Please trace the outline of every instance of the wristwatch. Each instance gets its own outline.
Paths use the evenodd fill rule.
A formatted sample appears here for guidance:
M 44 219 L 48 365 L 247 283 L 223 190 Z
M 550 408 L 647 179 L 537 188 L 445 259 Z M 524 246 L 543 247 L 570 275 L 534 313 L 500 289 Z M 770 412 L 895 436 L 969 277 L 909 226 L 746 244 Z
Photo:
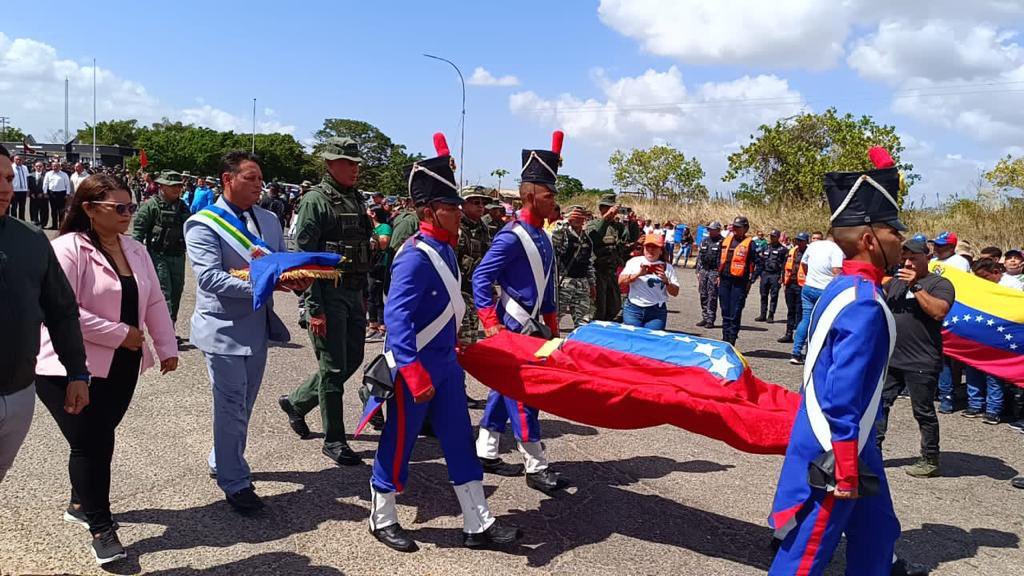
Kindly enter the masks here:
M 924 288 L 918 283 L 916 282 L 909 287 L 909 291 L 912 293 L 916 293 L 922 290 Z

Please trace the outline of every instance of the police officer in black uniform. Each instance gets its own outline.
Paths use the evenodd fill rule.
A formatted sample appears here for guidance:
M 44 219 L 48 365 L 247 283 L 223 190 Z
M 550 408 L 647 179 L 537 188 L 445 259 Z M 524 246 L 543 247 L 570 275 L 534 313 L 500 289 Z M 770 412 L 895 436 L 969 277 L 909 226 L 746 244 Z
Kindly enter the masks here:
M 769 242 L 758 254 L 756 275 L 760 277 L 760 314 L 754 321 L 773 323 L 777 305 L 783 270 L 788 254 L 788 248 L 780 243 L 781 232 L 777 230 L 771 230 Z
M 702 319 L 695 325 L 699 327 L 713 328 L 715 323 L 718 305 L 718 280 L 722 238 L 721 234 L 722 224 L 717 221 L 712 221 L 708 227 L 708 234 L 702 240 L 699 246 L 696 261 L 696 267 L 698 279 L 698 286 L 702 315 Z

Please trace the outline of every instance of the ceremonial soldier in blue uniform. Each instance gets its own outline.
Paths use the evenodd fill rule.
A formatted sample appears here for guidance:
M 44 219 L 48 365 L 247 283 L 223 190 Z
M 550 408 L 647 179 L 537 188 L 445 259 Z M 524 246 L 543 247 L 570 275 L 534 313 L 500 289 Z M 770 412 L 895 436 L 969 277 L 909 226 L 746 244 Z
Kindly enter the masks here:
M 439 157 L 419 161 L 406 168 L 406 180 L 420 220 L 419 232 L 406 241 L 395 260 L 384 316 L 388 331 L 385 344 L 387 362 L 395 375 L 393 396 L 387 401 L 387 416 L 377 449 L 371 480 L 372 503 L 370 532 L 387 547 L 407 553 L 417 549 L 416 543 L 398 522 L 394 496 L 405 488 L 410 455 L 424 420 L 428 417 L 443 450 L 449 474 L 463 513 L 463 545 L 474 549 L 512 543 L 520 537 L 518 529 L 498 524 L 489 512 L 482 485 L 483 472 L 472 446 L 472 429 L 466 399 L 464 373 L 457 361 L 455 350 L 457 335 L 465 309 L 455 248 L 458 239 L 462 200 L 458 194 L 450 155 L 441 135 L 436 136 Z
M 927 573 L 894 557 L 894 547 L 900 533 L 874 432 L 887 365 L 895 340 L 894 322 L 879 289 L 884 270 L 899 262 L 903 225 L 900 221 L 896 199 L 900 180 L 896 167 L 861 173 L 829 173 L 824 177 L 835 240 L 846 256 L 842 272 L 825 290 L 811 317 L 811 337 L 804 373 L 803 399 L 794 423 L 769 522 L 781 544 L 770 569 L 769 575 L 819 575 L 825 571 L 842 535 L 846 534 L 846 574 L 861 576 Z
M 545 338 L 558 336 L 555 258 L 552 245 L 542 226 L 546 218 L 551 218 L 555 210 L 555 185 L 561 157 L 562 132 L 555 132 L 552 150 L 523 150 L 520 192 L 524 205 L 517 220 L 506 225 L 495 235 L 490 248 L 474 272 L 472 281 L 474 301 L 488 337 L 503 329 Z M 476 449 L 485 471 L 507 476 L 519 475 L 521 468 L 504 462 L 498 457 L 499 439 L 509 421 L 524 459 L 528 486 L 546 493 L 560 490 L 566 483 L 549 468 L 540 439 L 539 411 L 491 390 L 480 426 Z M 500 286 L 501 298 L 495 302 L 493 284 Z

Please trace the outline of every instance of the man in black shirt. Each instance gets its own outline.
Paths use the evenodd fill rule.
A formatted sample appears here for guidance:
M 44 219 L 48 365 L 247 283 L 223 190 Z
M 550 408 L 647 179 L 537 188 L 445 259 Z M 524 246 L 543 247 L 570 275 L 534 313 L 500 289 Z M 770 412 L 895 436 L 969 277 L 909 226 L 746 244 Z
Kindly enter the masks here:
M 913 238 L 904 243 L 902 256 L 903 264 L 894 278 L 885 287 L 886 302 L 893 314 L 897 336 L 882 397 L 883 412 L 877 423 L 877 441 L 880 447 L 885 437 L 889 412 L 902 388 L 906 387 L 909 391 L 912 410 L 921 432 L 921 458 L 905 472 L 911 476 L 920 477 L 936 476 L 939 472 L 939 427 L 934 404 L 940 371 L 942 367 L 942 323 L 955 298 L 954 286 L 946 279 L 928 272 L 927 244 L 922 238 Z

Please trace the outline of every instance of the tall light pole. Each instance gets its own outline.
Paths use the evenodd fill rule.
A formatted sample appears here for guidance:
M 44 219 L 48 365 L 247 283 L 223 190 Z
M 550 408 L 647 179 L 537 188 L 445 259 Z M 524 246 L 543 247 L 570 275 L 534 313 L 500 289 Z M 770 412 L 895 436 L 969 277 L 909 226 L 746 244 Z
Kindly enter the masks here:
M 463 76 L 459 68 L 454 63 L 447 59 L 437 56 L 429 54 L 422 54 L 426 57 L 444 62 L 452 66 L 457 73 L 460 80 L 462 91 L 462 103 L 460 129 L 460 147 L 459 170 L 459 183 L 460 191 L 463 186 L 463 175 L 465 174 L 464 159 L 464 141 L 465 121 L 466 109 L 465 104 L 466 100 L 465 91 L 465 84 Z
M 97 124 L 96 101 L 96 60 L 94 57 L 93 64 L 93 112 L 92 135 L 92 159 L 91 164 L 94 169 L 97 163 L 96 158 L 96 139 L 97 129 L 96 122 Z
M 253 98 L 253 103 L 252 126 L 252 153 L 255 154 L 256 136 L 256 98 Z

